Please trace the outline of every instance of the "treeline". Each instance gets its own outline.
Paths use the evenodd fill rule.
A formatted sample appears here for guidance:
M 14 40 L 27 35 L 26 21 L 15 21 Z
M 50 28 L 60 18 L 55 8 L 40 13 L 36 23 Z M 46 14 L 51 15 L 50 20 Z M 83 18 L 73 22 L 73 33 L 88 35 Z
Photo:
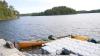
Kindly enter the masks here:
M 36 13 L 24 14 L 20 14 L 23 16 L 27 15 L 34 16 L 38 16 L 51 15 L 61 15 L 74 14 L 76 13 L 76 10 L 73 9 L 65 6 L 60 6 L 58 7 L 53 7 L 55 8 L 45 10 L 44 12 Z
M 96 9 L 98 10 L 92 10 L 88 11 L 84 10 L 80 11 L 77 11 L 77 13 L 100 13 L 100 9 Z
M 5 1 L 0 1 L 0 20 L 4 20 L 14 18 L 20 13 L 12 7 L 14 6 L 9 6 L 7 2 L 4 0 Z
M 53 15 L 63 15 L 74 14 L 87 13 L 100 13 L 100 9 L 87 11 L 83 10 L 81 11 L 77 11 L 74 9 L 64 6 L 59 6 L 57 7 L 53 7 L 52 9 L 48 9 L 43 12 L 37 13 L 31 13 L 25 14 L 21 14 L 21 16 L 40 16 Z

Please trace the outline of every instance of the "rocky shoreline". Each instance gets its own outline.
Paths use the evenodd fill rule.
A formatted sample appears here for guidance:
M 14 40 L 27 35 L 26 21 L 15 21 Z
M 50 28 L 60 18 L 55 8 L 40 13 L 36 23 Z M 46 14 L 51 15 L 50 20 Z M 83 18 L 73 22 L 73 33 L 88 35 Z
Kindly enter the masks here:
M 88 37 L 79 35 L 75 36 L 74 37 L 74 38 L 70 38 L 74 36 L 66 37 L 68 36 L 64 36 L 59 38 L 54 38 L 51 36 L 50 35 L 48 39 L 51 41 L 47 42 L 40 47 L 37 47 L 33 46 L 35 47 L 32 46 L 31 48 L 21 49 L 17 48 L 15 44 L 16 43 L 13 43 L 9 41 L 2 39 L 0 39 L 0 56 L 92 56 L 90 55 L 95 56 L 99 56 L 100 55 L 99 50 L 100 52 L 100 44 L 96 43 L 95 42 L 92 38 L 91 40 L 93 41 L 87 41 Z M 25 46 L 26 45 L 30 44 L 30 42 L 25 42 Z M 33 44 L 35 44 L 34 40 L 32 43 Z M 75 38 L 76 36 L 78 38 Z M 66 54 L 61 54 L 64 53 Z
M 18 49 L 14 47 L 13 43 L 12 43 L 9 41 L 5 41 L 4 39 L 0 39 L 0 56 L 57 56 L 57 55 L 48 55 L 36 54 L 31 54 L 33 53 L 30 54 L 26 52 L 22 52 L 18 50 Z M 59 54 L 58 56 L 61 56 Z M 69 56 L 69 55 L 68 54 L 68 56 Z
M 7 42 L 8 41 L 3 40 L 5 39 L 0 39 L 0 56 L 26 56 L 24 54 L 12 46 L 9 46 Z M 10 42 L 9 44 L 11 44 Z M 7 45 L 8 45 L 8 46 L 7 47 Z

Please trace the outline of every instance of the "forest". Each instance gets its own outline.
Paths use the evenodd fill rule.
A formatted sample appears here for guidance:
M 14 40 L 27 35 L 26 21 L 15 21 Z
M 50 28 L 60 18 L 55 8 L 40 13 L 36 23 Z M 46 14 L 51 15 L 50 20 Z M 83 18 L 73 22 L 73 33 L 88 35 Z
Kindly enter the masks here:
M 12 7 L 14 6 L 8 5 L 8 4 L 5 0 L 4 1 L 0 1 L 0 20 L 2 20 L 13 19 L 16 18 L 19 14 L 19 12 Z
M 39 16 L 44 15 L 63 15 L 72 14 L 76 14 L 76 10 L 65 6 L 57 6 L 59 7 L 54 7 L 50 9 L 44 10 L 46 11 L 38 13 L 34 13 L 30 14 L 33 16 L 37 16 L 41 15 Z

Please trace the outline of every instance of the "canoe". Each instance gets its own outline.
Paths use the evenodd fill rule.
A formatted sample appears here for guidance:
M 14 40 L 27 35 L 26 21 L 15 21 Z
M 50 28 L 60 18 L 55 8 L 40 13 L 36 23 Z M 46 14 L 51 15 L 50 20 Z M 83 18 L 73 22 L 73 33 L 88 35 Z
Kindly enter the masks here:
M 71 38 L 74 39 L 85 41 L 87 41 L 91 39 L 87 36 L 81 35 L 71 35 Z
M 42 41 L 22 41 L 17 43 L 18 48 L 24 49 L 25 48 L 33 47 L 37 47 L 38 45 L 38 47 L 42 46 L 42 44 L 46 43 Z

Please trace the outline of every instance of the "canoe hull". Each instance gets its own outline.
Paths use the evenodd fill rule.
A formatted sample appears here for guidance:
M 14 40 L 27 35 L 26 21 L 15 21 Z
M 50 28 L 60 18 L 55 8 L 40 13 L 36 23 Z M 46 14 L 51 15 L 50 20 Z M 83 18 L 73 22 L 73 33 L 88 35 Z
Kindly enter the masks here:
M 18 48 L 24 49 L 24 48 L 37 47 L 41 47 L 43 43 L 44 45 L 45 42 L 38 41 L 40 42 L 34 41 L 21 41 L 23 42 L 18 42 L 17 44 Z

